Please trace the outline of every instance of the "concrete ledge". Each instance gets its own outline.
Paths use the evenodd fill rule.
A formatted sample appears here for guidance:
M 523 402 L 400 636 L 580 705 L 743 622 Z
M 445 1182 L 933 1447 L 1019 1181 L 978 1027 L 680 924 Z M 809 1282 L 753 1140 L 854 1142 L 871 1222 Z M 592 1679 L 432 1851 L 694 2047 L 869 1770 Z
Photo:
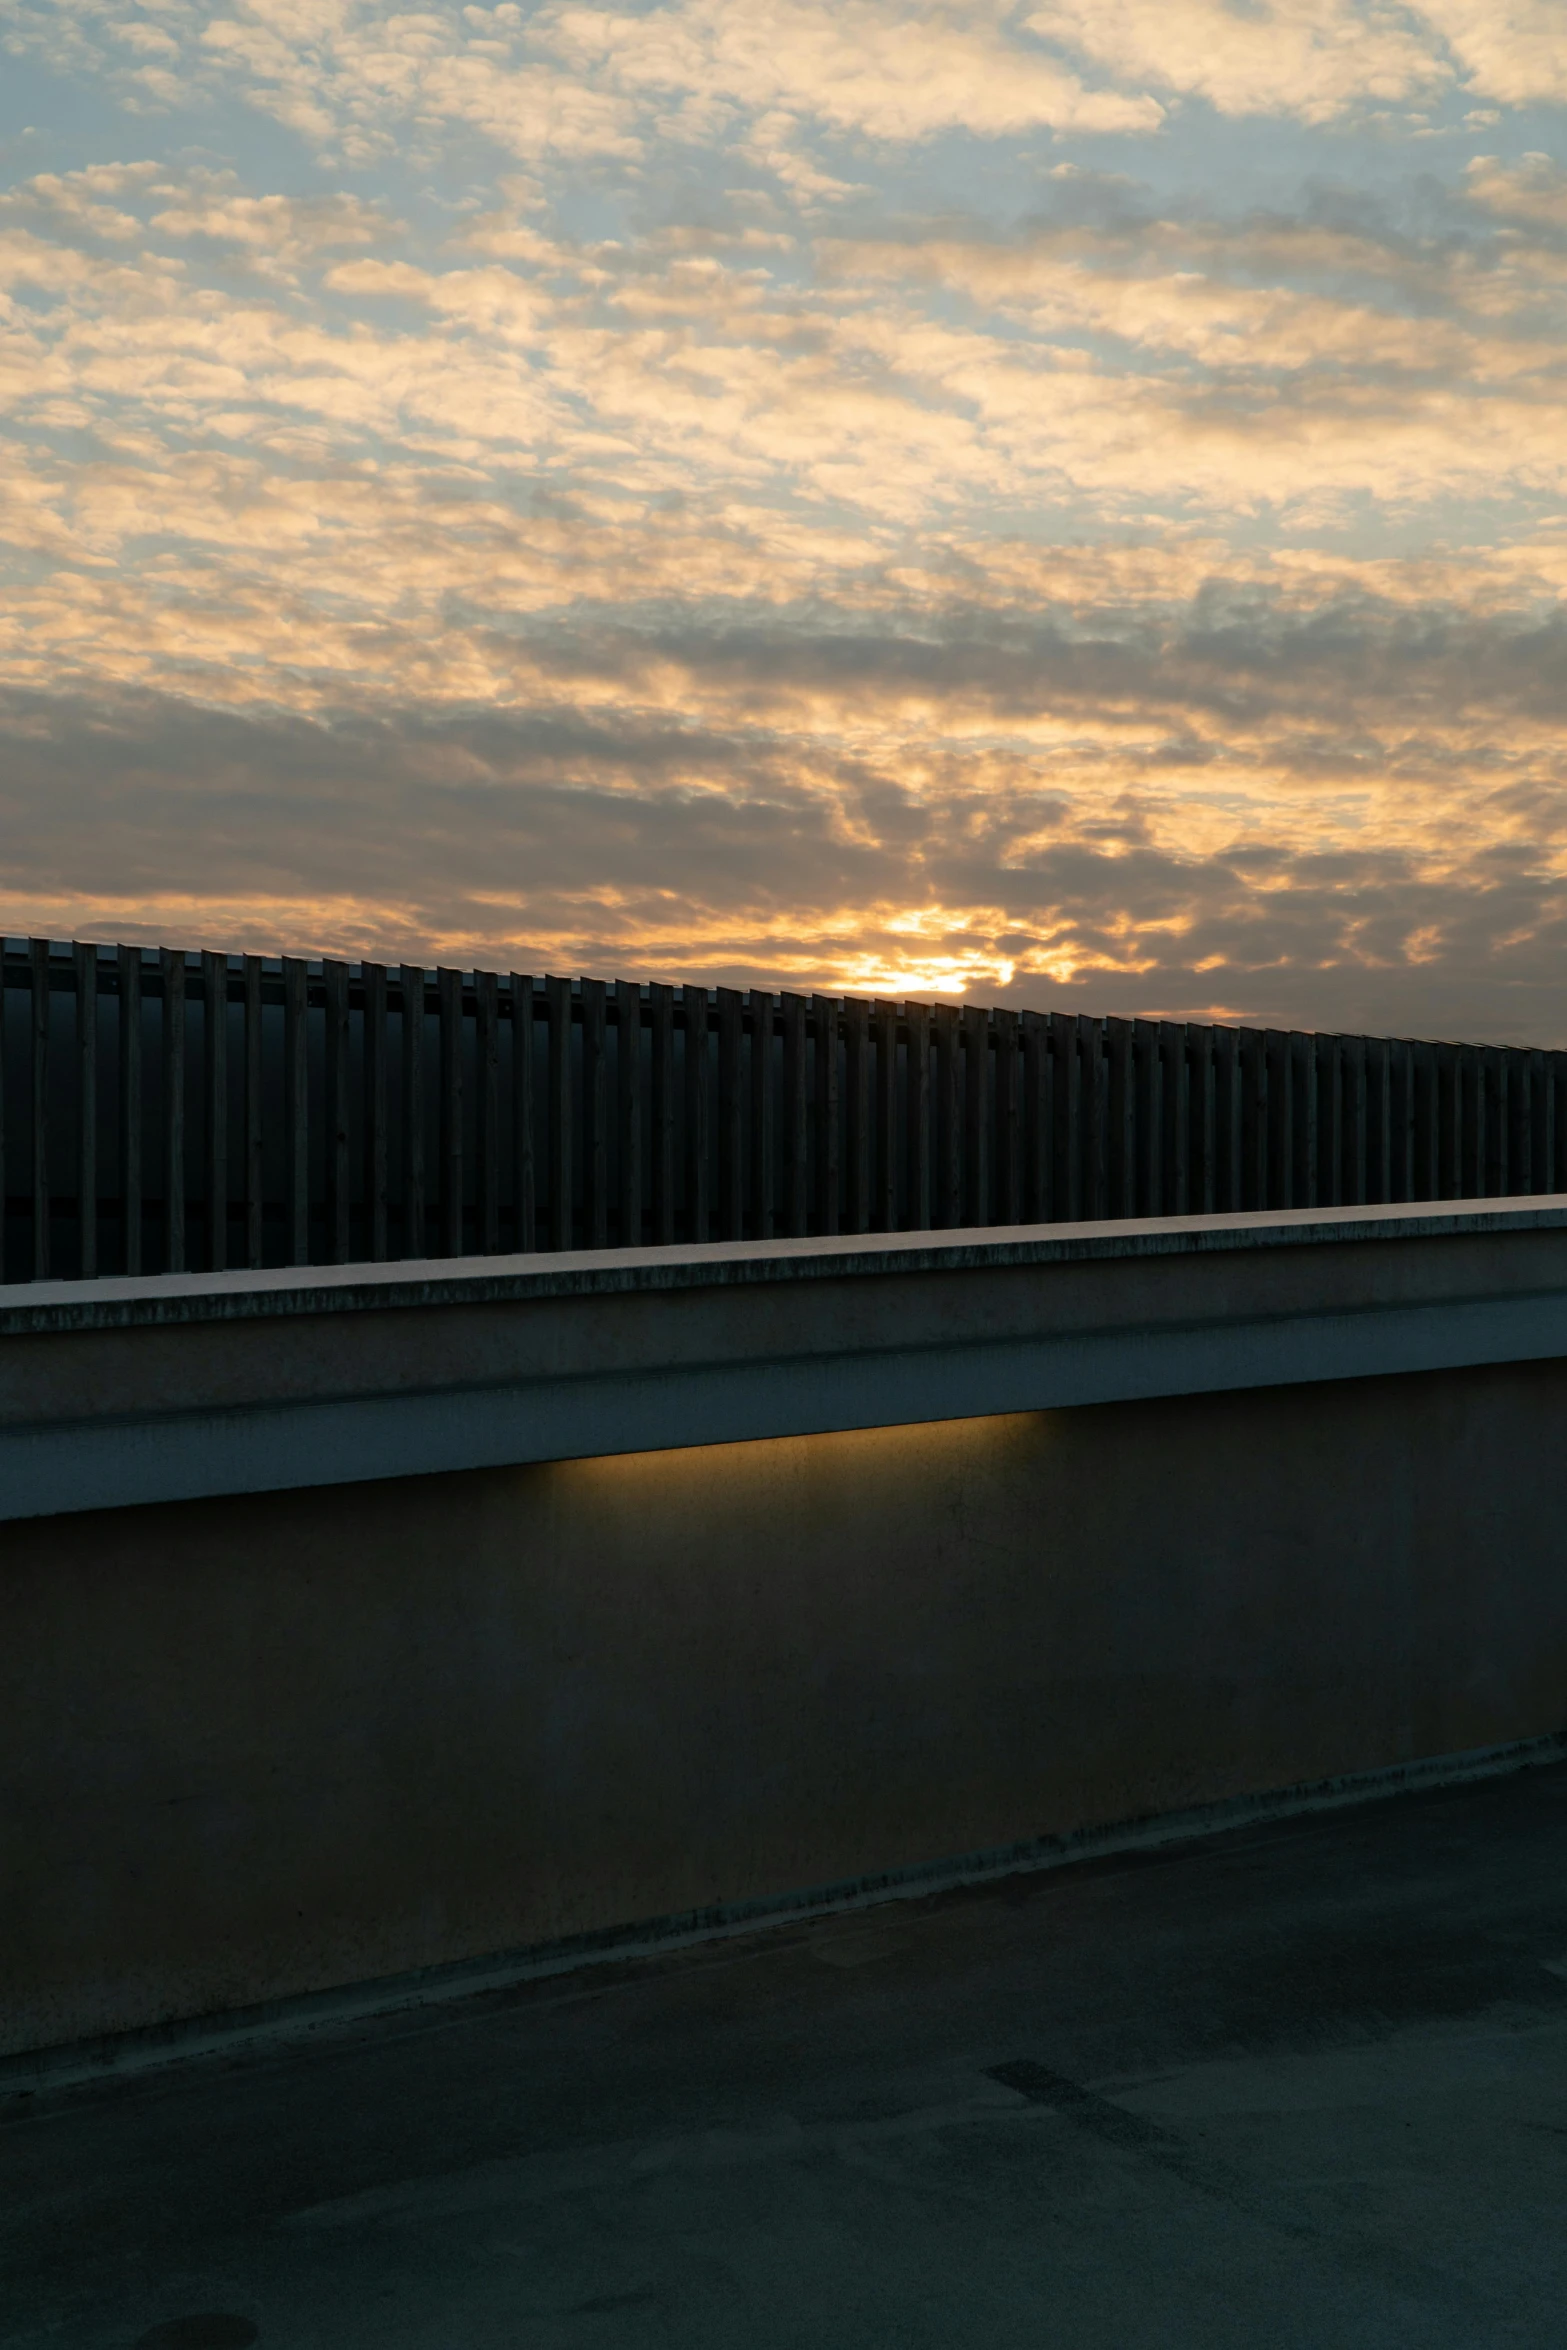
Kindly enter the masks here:
M 0 1519 L 1083 1405 L 1567 1357 L 1567 1200 L 1554 1198 L 787 1242 L 9 1287 L 0 1291 Z

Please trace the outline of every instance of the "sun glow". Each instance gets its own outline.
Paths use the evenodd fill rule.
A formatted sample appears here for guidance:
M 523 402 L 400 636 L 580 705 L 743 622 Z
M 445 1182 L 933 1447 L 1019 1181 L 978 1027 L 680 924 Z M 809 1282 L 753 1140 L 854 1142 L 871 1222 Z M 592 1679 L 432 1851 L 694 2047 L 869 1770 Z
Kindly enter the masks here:
M 1416 0 L 1394 11 L 1347 0 L 1072 0 L 954 12 L 914 0 L 778 1 L 667 0 L 616 18 L 568 6 L 406 12 L 369 0 L 295 20 L 270 5 L 0 0 L 0 232 L 0 783 L 9 932 L 43 931 L 1131 1011 L 1224 1003 L 1258 1020 L 1556 1040 L 1567 893 L 1567 760 L 1559 716 L 1567 499 L 1565 53 L 1550 0 Z

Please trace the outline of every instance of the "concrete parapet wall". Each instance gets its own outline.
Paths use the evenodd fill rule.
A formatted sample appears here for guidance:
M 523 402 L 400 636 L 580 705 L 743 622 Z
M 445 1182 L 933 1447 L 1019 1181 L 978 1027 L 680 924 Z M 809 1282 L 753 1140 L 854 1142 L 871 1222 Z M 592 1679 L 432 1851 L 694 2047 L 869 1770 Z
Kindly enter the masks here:
M 1113 1250 L 1086 1235 L 949 1244 L 941 1265 L 854 1243 L 805 1277 L 732 1276 L 735 1251 L 675 1252 L 654 1275 L 555 1260 L 551 1284 L 517 1267 L 481 1296 L 446 1268 L 381 1311 L 290 1294 L 282 1313 L 211 1304 L 266 1291 L 143 1284 L 140 1297 L 39 1297 L 0 1324 L 0 1468 L 95 1459 L 93 1437 L 130 1427 L 173 1496 L 212 1413 L 323 1412 L 396 1395 L 414 1432 L 424 1403 L 504 1391 L 553 1407 L 556 1456 L 374 1476 L 369 1456 L 280 1465 L 280 1423 L 264 1423 L 274 1473 L 199 1496 L 96 1509 L 34 1483 L 0 1533 L 0 2049 L 33 2049 L 846 1881 L 1049 1835 L 1557 1732 L 1567 1716 L 1567 1208 L 1537 1203 L 1403 1224 L 1248 1219 L 1229 1245 L 1209 1226 L 1118 1227 Z M 706 1405 L 745 1371 L 786 1431 L 715 1444 Z M 657 1450 L 630 1450 L 612 1381 L 633 1375 L 674 1419 Z M 961 1419 L 940 1408 L 963 1350 L 987 1358 L 993 1409 Z M 817 1365 L 849 1424 L 801 1431 Z M 1250 1333 L 1223 1374 L 1224 1330 Z M 1038 1391 L 1077 1376 L 1077 1400 Z
M 1369 1208 L 556 1255 L 22 1286 L 0 1291 L 0 1519 L 126 1504 L 1156 1397 L 1567 1356 L 1567 1199 Z

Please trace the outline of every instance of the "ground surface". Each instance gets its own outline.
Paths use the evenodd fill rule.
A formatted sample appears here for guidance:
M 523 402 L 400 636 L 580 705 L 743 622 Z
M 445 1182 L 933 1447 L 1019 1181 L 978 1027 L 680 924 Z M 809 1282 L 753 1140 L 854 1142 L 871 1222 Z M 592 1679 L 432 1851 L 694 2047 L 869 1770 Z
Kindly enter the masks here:
M 1567 1768 L 1560 1767 L 810 1926 L 254 2052 L 0 2106 L 0 2343 L 60 2350 L 239 2350 L 617 2350 L 628 2344 L 755 2350 L 1170 2346 L 1432 2350 L 1567 2342 Z

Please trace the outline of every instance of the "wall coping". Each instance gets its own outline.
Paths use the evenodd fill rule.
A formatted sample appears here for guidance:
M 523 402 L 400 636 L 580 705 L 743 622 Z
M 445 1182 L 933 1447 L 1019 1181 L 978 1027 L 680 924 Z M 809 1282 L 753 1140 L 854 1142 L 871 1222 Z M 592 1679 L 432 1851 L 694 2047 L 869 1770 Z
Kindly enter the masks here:
M 25 1283 L 0 1285 L 0 1337 L 488 1304 L 907 1274 L 923 1274 L 1567 1229 L 1567 1193 L 1508 1198 L 971 1228 L 954 1230 L 551 1252 Z

